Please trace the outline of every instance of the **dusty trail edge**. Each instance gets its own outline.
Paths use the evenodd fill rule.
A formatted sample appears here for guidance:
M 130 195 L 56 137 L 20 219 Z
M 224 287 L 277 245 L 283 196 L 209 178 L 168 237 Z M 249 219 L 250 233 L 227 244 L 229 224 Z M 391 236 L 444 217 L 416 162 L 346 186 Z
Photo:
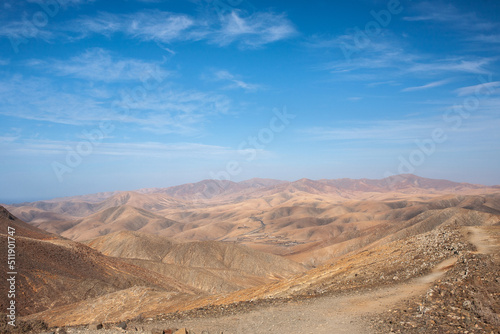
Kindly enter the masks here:
M 267 333 L 295 333 L 299 334 L 312 333 L 316 334 L 347 333 L 368 333 L 373 332 L 370 320 L 379 313 L 390 310 L 405 300 L 424 294 L 434 282 L 440 279 L 457 261 L 457 257 L 452 257 L 436 265 L 430 273 L 403 283 L 381 288 L 365 290 L 342 295 L 326 296 L 265 307 L 245 313 L 230 316 L 212 317 L 138 324 L 136 333 L 151 333 L 154 329 L 169 328 L 186 328 L 197 334 L 237 334 L 250 333 L 254 334 Z M 464 227 L 463 232 L 469 241 L 477 247 L 476 253 L 491 254 L 498 248 L 481 227 Z M 91 331 L 75 330 L 71 333 L 88 333 Z M 115 331 L 105 330 L 110 333 Z

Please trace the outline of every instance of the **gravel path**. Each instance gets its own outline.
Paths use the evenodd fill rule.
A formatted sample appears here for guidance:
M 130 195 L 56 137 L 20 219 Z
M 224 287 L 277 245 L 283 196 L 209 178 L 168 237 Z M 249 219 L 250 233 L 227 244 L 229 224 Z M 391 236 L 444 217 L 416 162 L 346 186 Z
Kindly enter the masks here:
M 449 268 L 456 262 L 457 258 L 450 258 L 436 266 L 430 274 L 403 283 L 376 289 L 360 291 L 353 293 L 313 298 L 306 300 L 291 301 L 286 303 L 262 307 L 256 310 L 229 316 L 188 319 L 169 321 L 154 321 L 135 324 L 130 322 L 126 332 L 145 333 L 153 333 L 171 328 L 187 328 L 190 334 L 242 334 L 281 333 L 300 334 L 363 333 L 375 333 L 373 319 L 376 315 L 398 307 L 413 297 L 424 294 L 434 282 L 440 279 Z M 493 253 L 499 250 L 493 248 L 492 241 L 481 228 L 469 227 L 467 229 L 469 241 L 476 245 L 479 253 Z M 101 334 L 110 333 L 124 333 L 123 329 L 118 331 L 106 330 L 93 331 L 71 328 L 68 333 L 82 334 L 95 333 Z
M 257 310 L 230 316 L 201 318 L 167 321 L 158 321 L 146 322 L 138 324 L 130 323 L 127 331 L 138 333 L 149 333 L 171 328 L 189 328 L 189 333 L 204 334 L 233 334 L 288 333 L 306 334 L 357 333 L 373 333 L 371 318 L 375 315 L 392 308 L 399 303 L 412 297 L 424 293 L 429 288 L 430 284 L 441 277 L 449 266 L 457 259 L 453 258 L 442 262 L 429 274 L 402 284 L 354 293 L 314 298 L 308 300 L 292 301 L 288 303 L 263 307 Z M 73 328 L 67 331 L 74 334 L 87 333 L 123 333 L 123 331 L 102 330 L 98 331 L 78 330 Z

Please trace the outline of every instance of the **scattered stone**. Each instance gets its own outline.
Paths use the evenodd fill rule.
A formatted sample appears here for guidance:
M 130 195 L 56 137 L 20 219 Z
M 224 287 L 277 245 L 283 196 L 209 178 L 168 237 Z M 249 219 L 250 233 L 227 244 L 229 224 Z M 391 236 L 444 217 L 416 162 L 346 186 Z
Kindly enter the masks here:
M 93 324 L 89 324 L 88 327 L 89 330 L 98 330 L 103 329 L 103 325 L 100 323 L 97 323 Z
M 115 326 L 121 329 L 125 329 L 123 330 L 127 329 L 127 324 L 126 322 L 122 322 L 118 324 Z

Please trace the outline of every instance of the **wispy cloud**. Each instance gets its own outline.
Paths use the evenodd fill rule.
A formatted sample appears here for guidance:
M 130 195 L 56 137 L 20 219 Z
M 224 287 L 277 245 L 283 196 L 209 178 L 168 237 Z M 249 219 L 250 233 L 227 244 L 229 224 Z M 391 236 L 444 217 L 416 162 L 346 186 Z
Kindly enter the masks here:
M 484 43 L 493 44 L 500 44 L 500 34 L 478 34 L 468 38 L 471 40 Z
M 474 59 L 461 57 L 459 58 L 444 59 L 426 63 L 422 62 L 413 64 L 408 70 L 408 72 L 415 72 L 431 74 L 437 74 L 445 72 L 459 72 L 479 74 L 487 74 L 491 72 L 486 68 L 496 59 L 481 57 L 483 58 L 475 57 Z
M 60 124 L 77 125 L 85 125 L 94 124 L 103 120 L 113 121 L 117 124 L 137 126 L 140 130 L 161 133 L 175 133 L 189 135 L 199 133 L 208 119 L 213 116 L 228 113 L 231 106 L 231 100 L 224 95 L 190 90 L 175 89 L 166 84 L 149 91 L 134 100 L 125 88 L 119 93 L 106 92 L 103 98 L 86 94 L 76 86 L 59 85 L 48 79 L 35 77 L 25 77 L 17 75 L 0 79 L 0 114 L 23 119 L 43 121 Z
M 478 94 L 489 95 L 495 94 L 495 92 L 498 92 L 497 88 L 500 87 L 500 81 L 496 81 L 494 82 L 488 82 L 481 84 L 470 86 L 460 88 L 456 90 L 455 91 L 458 96 L 465 96 Z
M 336 36 L 312 35 L 304 45 L 312 49 L 327 49 L 335 57 L 333 61 L 323 63 L 319 68 L 329 71 L 338 78 L 362 81 L 374 81 L 383 76 L 399 81 L 409 75 L 420 78 L 434 78 L 437 83 L 439 77 L 466 73 L 477 74 L 484 74 L 491 73 L 494 63 L 498 61 L 496 57 L 477 54 L 472 57 L 470 50 L 456 50 L 455 57 L 436 49 L 433 54 L 430 48 L 422 52 L 411 39 L 417 37 L 406 34 L 397 34 L 389 27 L 381 30 L 378 34 L 371 34 L 363 30 L 362 35 L 355 29 L 345 30 L 348 32 Z M 498 43 L 495 28 L 500 25 L 480 18 L 473 12 L 463 13 L 453 5 L 444 5 L 439 2 L 419 2 L 415 4 L 410 4 L 405 12 L 414 15 L 407 15 L 404 20 L 418 23 L 430 21 L 444 24 L 444 28 L 438 29 L 450 29 L 450 33 L 454 33 L 463 41 L 486 41 L 490 43 Z M 432 88 L 432 86 L 409 88 L 409 90 Z
M 84 17 L 71 22 L 66 26 L 66 30 L 77 34 L 74 38 L 84 38 L 92 34 L 98 34 L 109 36 L 120 33 L 128 37 L 146 41 L 154 41 L 167 44 L 177 41 L 197 41 L 204 40 L 220 46 L 226 46 L 233 43 L 237 43 L 242 47 L 260 47 L 270 43 L 289 38 L 297 33 L 293 25 L 283 14 L 276 14 L 268 12 L 258 12 L 246 16 L 240 12 L 234 11 L 222 16 L 216 20 L 212 18 L 196 18 L 183 14 L 153 10 L 148 10 L 131 14 L 123 14 L 101 13 L 94 17 Z
M 84 38 L 91 34 L 99 34 L 107 36 L 117 33 L 122 33 L 129 37 L 149 41 L 158 41 L 168 43 L 180 39 L 188 39 L 193 36 L 185 32 L 186 30 L 194 25 L 194 20 L 187 15 L 156 10 L 149 10 L 130 14 L 116 14 L 103 12 L 94 17 L 83 17 L 70 22 L 66 27 L 67 30 L 78 33 L 78 38 Z
M 487 74 L 492 71 L 488 67 L 498 59 L 491 57 L 483 57 L 459 56 L 451 58 L 441 58 L 436 55 L 431 56 L 427 54 L 422 54 L 417 51 L 411 52 L 406 50 L 404 43 L 402 43 L 395 38 L 388 37 L 375 39 L 371 42 L 364 45 L 353 53 L 351 59 L 341 59 L 323 64 L 320 69 L 327 70 L 334 74 L 355 79 L 358 78 L 365 80 L 364 78 L 379 80 L 382 70 L 385 76 L 396 77 L 398 78 L 404 75 L 412 74 L 421 77 L 428 77 L 448 75 L 459 73 Z M 353 37 L 346 35 L 342 35 L 336 39 L 339 43 L 343 43 Z M 335 46 L 339 50 L 340 44 Z M 359 74 L 363 71 L 362 75 Z
M 403 92 L 410 92 L 415 91 L 424 90 L 441 86 L 446 84 L 450 82 L 449 78 L 444 80 L 436 81 L 420 86 L 410 87 L 400 90 Z
M 226 70 L 214 70 L 211 74 L 202 76 L 203 78 L 210 81 L 229 82 L 229 84 L 225 86 L 225 89 L 242 89 L 248 92 L 256 91 L 262 88 L 261 85 L 249 83 L 244 81 L 240 79 L 235 75 Z
M 301 130 L 300 134 L 304 136 L 304 140 L 313 141 L 326 141 L 338 144 L 345 144 L 347 148 L 352 146 L 371 147 L 379 145 L 382 147 L 387 147 L 391 145 L 415 145 L 415 141 L 427 139 L 431 136 L 433 131 L 438 127 L 444 130 L 447 136 L 453 136 L 455 141 L 467 143 L 475 143 L 482 142 L 487 143 L 483 148 L 488 148 L 495 140 L 491 136 L 500 125 L 500 119 L 497 114 L 489 113 L 488 113 L 468 119 L 466 124 L 457 129 L 452 128 L 453 124 L 447 123 L 440 117 L 426 117 L 422 118 L 367 121 L 364 122 L 356 121 L 333 127 L 312 127 Z M 498 101 L 496 101 L 496 106 L 498 109 Z M 455 134 L 460 132 L 460 137 Z
M 220 45 L 227 45 L 239 40 L 240 45 L 246 47 L 257 47 L 281 40 L 289 38 L 298 33 L 291 22 L 282 14 L 278 14 L 262 12 L 255 13 L 247 17 L 243 17 L 240 13 L 234 11 L 223 17 L 221 23 L 221 28 L 215 31 L 211 41 Z
M 439 2 L 421 2 L 413 5 L 413 8 L 417 14 L 402 18 L 407 21 L 431 21 L 454 25 L 453 26 L 454 29 L 458 29 L 470 31 L 477 31 L 493 29 L 499 25 L 496 23 L 486 21 L 478 17 L 477 14 L 471 11 L 464 13 L 457 9 L 453 4 L 447 3 L 446 4 Z
M 20 136 L 12 136 L 9 135 L 5 136 L 0 136 L 0 144 L 9 143 L 16 141 L 19 137 Z
M 2 22 L 2 25 L 0 27 L 0 37 L 8 38 L 13 46 L 16 46 L 32 38 L 37 38 L 49 42 L 53 41 L 57 35 L 55 33 L 46 29 L 40 29 L 34 26 L 31 22 L 24 20 L 20 21 Z
M 158 81 L 164 80 L 170 73 L 161 67 L 161 62 L 147 62 L 140 60 L 127 58 L 115 57 L 108 51 L 101 48 L 94 48 L 87 50 L 80 55 L 73 57 L 68 60 L 52 60 L 48 61 L 40 60 L 31 60 L 28 64 L 59 75 L 72 77 L 96 81 L 102 81 L 106 82 L 132 80 L 139 82 L 145 77 L 151 76 L 153 72 Z
M 416 138 L 423 135 L 426 131 L 433 127 L 427 122 L 417 122 L 414 120 L 392 120 L 388 121 L 354 122 L 340 127 L 312 127 L 300 131 L 307 136 L 309 140 L 320 141 L 342 141 L 346 140 L 351 141 L 372 141 L 393 142 L 401 144 L 406 142 L 410 142 Z
M 103 142 L 93 150 L 93 154 L 103 156 L 121 156 L 170 158 L 201 158 L 205 159 L 227 157 L 237 154 L 237 150 L 222 146 L 186 142 L 172 143 L 148 142 Z M 21 140 L 15 144 L 13 141 L 4 142 L 0 141 L 0 144 L 7 144 L 4 147 L 4 154 L 29 154 L 32 156 L 38 156 L 43 155 L 54 156 L 66 154 L 69 147 L 75 147 L 79 142 L 51 140 L 30 140 Z

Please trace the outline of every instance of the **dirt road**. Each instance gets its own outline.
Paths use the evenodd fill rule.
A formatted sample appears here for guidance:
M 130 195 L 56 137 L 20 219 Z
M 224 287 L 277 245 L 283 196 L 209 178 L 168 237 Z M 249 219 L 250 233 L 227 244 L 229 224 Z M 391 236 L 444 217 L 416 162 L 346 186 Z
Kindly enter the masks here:
M 224 317 L 181 320 L 162 323 L 147 324 L 142 326 L 146 331 L 158 328 L 187 328 L 198 334 L 202 333 L 209 334 L 218 333 L 230 334 L 235 333 L 239 334 L 246 333 L 256 334 L 265 333 L 312 333 L 317 334 L 326 333 L 372 333 L 370 316 L 389 309 L 401 301 L 423 293 L 429 288 L 430 284 L 444 274 L 446 268 L 454 263 L 457 259 L 453 258 L 442 262 L 429 274 L 402 284 L 355 293 L 333 296 L 328 296 L 293 302 L 286 304 L 265 307 L 261 309 L 242 314 Z
M 145 323 L 137 324 L 138 332 L 150 333 L 155 329 L 180 328 L 184 327 L 197 334 L 248 334 L 275 333 L 305 334 L 358 333 L 374 333 L 371 320 L 377 314 L 393 309 L 405 300 L 425 293 L 434 281 L 439 279 L 456 262 L 456 258 L 450 258 L 440 263 L 427 275 L 399 284 L 377 289 L 360 291 L 356 293 L 321 297 L 264 307 L 260 309 L 231 316 Z M 490 253 L 499 251 L 496 240 L 492 239 L 482 227 L 468 227 L 463 230 L 471 243 L 475 244 L 479 253 Z

